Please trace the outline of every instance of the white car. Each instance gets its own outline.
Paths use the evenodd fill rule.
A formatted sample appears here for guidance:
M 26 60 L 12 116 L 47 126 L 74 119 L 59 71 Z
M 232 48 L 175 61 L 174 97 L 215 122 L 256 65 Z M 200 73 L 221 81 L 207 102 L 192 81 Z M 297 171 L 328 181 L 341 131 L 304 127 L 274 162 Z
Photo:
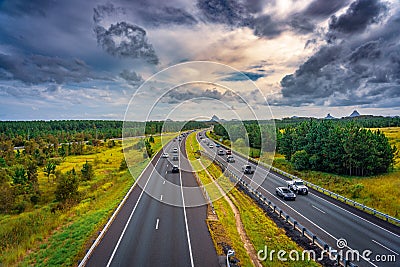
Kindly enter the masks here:
M 214 148 L 214 146 L 215 145 L 211 144 L 210 143 L 209 148 Z
M 173 148 L 173 152 L 176 153 L 178 152 L 178 148 L 174 147 L 176 148 Z
M 168 158 L 169 156 L 169 154 L 167 153 L 163 153 L 162 156 L 162 158 Z
M 299 179 L 294 179 L 296 180 L 289 181 L 287 182 L 288 186 L 289 189 L 298 194 L 308 195 L 308 188 L 304 183 L 303 181 Z

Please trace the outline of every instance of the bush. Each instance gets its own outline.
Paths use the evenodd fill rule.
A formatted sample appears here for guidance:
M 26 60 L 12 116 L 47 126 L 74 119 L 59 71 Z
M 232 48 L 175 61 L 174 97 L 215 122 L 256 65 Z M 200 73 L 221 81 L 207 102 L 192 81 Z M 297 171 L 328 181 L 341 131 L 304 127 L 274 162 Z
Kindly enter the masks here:
M 57 187 L 55 191 L 55 196 L 57 201 L 64 202 L 68 200 L 74 200 L 72 201 L 78 200 L 79 196 L 78 188 L 79 184 L 79 180 L 77 176 L 74 172 L 68 172 L 65 174 L 58 172 L 57 175 Z

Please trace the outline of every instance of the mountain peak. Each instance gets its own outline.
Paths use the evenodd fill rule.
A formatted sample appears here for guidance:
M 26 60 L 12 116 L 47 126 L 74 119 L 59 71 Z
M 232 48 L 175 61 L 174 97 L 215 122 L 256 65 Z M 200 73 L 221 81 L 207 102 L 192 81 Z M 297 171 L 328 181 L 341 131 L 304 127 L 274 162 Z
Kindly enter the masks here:
M 211 119 L 211 121 L 218 122 L 220 119 L 215 115 L 213 115 Z
M 331 116 L 331 115 L 329 112 L 326 117 L 323 119 L 335 119 L 335 117 Z
M 349 117 L 353 118 L 351 117 L 356 117 L 360 116 L 360 113 L 356 110 L 355 110 L 350 114 L 351 115 Z

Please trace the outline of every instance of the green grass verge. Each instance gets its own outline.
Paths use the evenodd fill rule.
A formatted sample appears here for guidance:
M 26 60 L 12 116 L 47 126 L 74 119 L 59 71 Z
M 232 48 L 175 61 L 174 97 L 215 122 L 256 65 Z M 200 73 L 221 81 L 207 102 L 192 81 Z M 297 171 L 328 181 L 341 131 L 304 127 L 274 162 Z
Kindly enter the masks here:
M 86 160 L 94 164 L 95 177 L 92 181 L 81 182 L 79 189 L 82 199 L 78 204 L 51 214 L 52 201 L 54 197 L 55 183 L 49 183 L 42 170 L 39 170 L 39 184 L 43 198 L 39 208 L 16 215 L 0 216 L 0 238 L 1 242 L 0 265 L 9 266 L 73 266 L 81 259 L 97 235 L 136 179 L 148 163 L 150 159 L 143 159 L 144 150 L 140 150 L 130 153 L 131 161 L 136 163 L 130 169 L 132 175 L 127 171 L 118 171 L 119 166 L 123 157 L 121 142 L 117 142 L 117 146 L 113 148 L 102 147 L 95 150 L 93 154 L 78 156 L 69 156 L 56 168 L 64 172 L 74 167 L 78 172 Z M 161 137 L 156 136 L 153 146 L 154 151 L 161 149 Z M 177 135 L 172 134 L 162 138 L 165 143 Z M 133 145 L 138 139 L 132 141 Z
M 267 246 L 269 250 L 284 250 L 288 252 L 292 250 L 298 251 L 300 255 L 303 250 L 296 243 L 286 236 L 285 231 L 277 226 L 252 199 L 232 186 L 228 178 L 224 177 L 219 167 L 208 160 L 202 157 L 200 161 L 206 166 L 208 171 L 225 191 L 229 191 L 228 196 L 239 210 L 241 219 L 245 228 L 246 233 L 256 251 L 263 249 Z M 233 212 L 225 199 L 221 198 L 214 202 L 214 207 L 220 221 L 232 243 L 231 244 L 242 266 L 252 266 L 251 261 L 244 247 L 236 228 L 236 224 Z M 262 262 L 263 266 L 319 266 L 315 261 L 309 261 L 283 262 L 274 257 L 273 261 L 266 261 Z M 209 184 L 207 190 L 211 198 L 216 197 L 220 197 L 220 193 L 213 182 L 204 170 L 196 172 L 203 184 Z M 191 147 L 196 147 L 196 139 L 189 135 L 187 142 L 187 151 L 190 158 Z M 198 161 L 191 162 L 197 167 Z

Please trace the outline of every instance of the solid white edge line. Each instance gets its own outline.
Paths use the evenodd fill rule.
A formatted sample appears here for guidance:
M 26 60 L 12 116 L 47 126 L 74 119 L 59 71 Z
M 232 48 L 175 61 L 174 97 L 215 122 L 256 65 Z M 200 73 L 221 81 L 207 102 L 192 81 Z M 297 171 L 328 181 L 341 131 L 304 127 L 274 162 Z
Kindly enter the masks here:
M 384 248 L 393 253 L 397 255 L 398 255 L 400 254 L 396 252 L 385 246 L 377 241 L 373 239 L 372 238 L 372 242 L 373 242 Z
M 101 231 L 99 235 L 88 251 L 85 255 L 85 256 L 82 260 L 78 266 L 79 267 L 81 267 L 85 266 L 87 261 L 90 257 L 93 252 L 93 251 L 98 245 L 112 223 L 114 221 L 116 216 L 119 212 L 122 207 L 123 206 L 138 182 L 144 173 L 151 164 L 153 158 L 152 158 L 135 181 L 128 191 L 127 193 L 114 212 L 103 229 Z M 158 164 L 158 159 L 157 162 Z
M 159 218 L 157 218 L 156 223 L 155 229 L 158 230 L 159 226 Z
M 164 200 L 163 199 L 163 195 L 160 196 L 160 201 Z
M 258 185 L 255 181 L 254 183 L 267 193 L 271 195 L 272 197 L 280 202 L 284 205 L 286 206 L 301 217 L 302 217 L 307 221 L 312 224 L 326 234 L 332 238 L 337 241 L 338 239 L 328 232 L 301 214 L 278 198 L 273 194 L 260 185 Z M 373 263 L 370 261 L 369 261 L 364 257 L 360 255 L 360 257 L 366 261 L 368 263 L 376 267 L 379 267 Z M 240 173 L 234 166 L 230 165 L 228 166 L 230 166 L 238 172 Z M 348 249 L 353 250 L 348 246 L 346 246 Z M 251 179 L 246 176 L 249 180 L 253 180 Z M 279 178 L 283 180 L 283 179 L 277 176 Z
M 194 267 L 193 255 L 192 253 L 191 242 L 190 237 L 188 224 L 187 219 L 186 209 L 185 204 L 183 190 L 182 178 L 181 171 L 181 160 L 179 160 L 179 174 L 181 189 L 182 204 L 183 206 L 184 218 L 186 230 L 187 237 L 189 250 L 191 265 L 191 267 Z M 180 150 L 180 146 L 179 144 L 179 148 Z M 180 152 L 179 155 L 181 156 Z
M 333 203 L 328 200 L 317 195 L 311 192 L 308 193 L 328 203 L 329 204 L 334 206 L 366 222 L 370 223 L 370 224 L 395 236 L 400 238 L 400 235 L 398 235 L 366 219 L 356 214 Z M 260 165 L 257 165 L 257 167 L 259 167 L 263 169 L 267 172 L 267 175 L 270 174 L 283 181 L 283 182 L 287 182 L 287 181 L 269 170 L 267 170 L 264 166 Z M 246 160 L 240 155 L 238 155 L 239 158 L 243 160 Z M 328 197 L 331 197 L 327 195 L 325 195 Z M 343 203 L 347 205 L 349 204 Z M 260 187 L 262 186 L 260 185 L 259 185 Z
M 147 180 L 137 201 L 124 227 L 123 232 L 122 232 L 110 258 L 106 266 L 109 267 L 117 250 L 122 239 L 131 220 L 134 213 L 143 194 L 144 193 L 148 183 L 149 182 L 154 171 L 156 169 L 155 166 L 157 166 L 159 161 L 161 157 L 157 160 L 157 161 L 149 176 L 148 180 Z

